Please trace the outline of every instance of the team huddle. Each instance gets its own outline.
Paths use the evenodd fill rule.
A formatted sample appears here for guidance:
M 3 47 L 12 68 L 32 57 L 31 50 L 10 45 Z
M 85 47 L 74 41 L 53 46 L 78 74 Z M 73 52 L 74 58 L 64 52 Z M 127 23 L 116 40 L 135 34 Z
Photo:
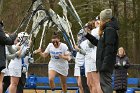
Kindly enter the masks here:
M 116 56 L 118 47 L 118 37 L 117 33 L 118 27 L 116 19 L 112 16 L 112 10 L 110 9 L 106 9 L 102 11 L 101 11 L 100 15 L 95 18 L 91 21 L 86 24 L 85 25 L 78 33 L 77 36 L 77 45 L 74 45 L 74 47 L 77 52 L 75 59 L 74 75 L 77 79 L 79 90 L 80 93 L 84 93 L 84 87 L 82 87 L 81 74 L 81 67 L 84 67 L 85 69 L 84 73 L 87 79 L 87 83 L 90 93 L 113 93 L 113 91 L 111 83 L 111 76 L 113 72 L 114 65 L 116 60 Z M 20 32 L 17 36 L 15 32 L 13 35 L 4 34 L 3 23 L 1 23 L 0 26 L 0 52 L 2 57 L 0 57 L 0 72 L 1 70 L 0 79 L 0 93 L 5 93 L 5 91 L 10 91 L 7 93 L 20 93 L 22 92 L 17 92 L 18 90 L 18 84 L 20 83 L 20 79 L 22 76 L 22 74 L 26 74 L 28 70 L 29 64 L 31 63 L 29 60 L 30 56 L 29 55 L 29 50 L 32 42 L 29 35 L 25 32 Z M 56 32 L 52 35 L 51 41 L 46 48 L 44 52 L 43 53 L 41 48 L 38 49 L 33 52 L 34 54 L 38 54 L 43 57 L 48 57 L 50 54 L 50 60 L 48 66 L 48 70 L 49 84 L 52 91 L 52 93 L 55 93 L 55 86 L 54 79 L 56 75 L 59 75 L 61 82 L 62 89 L 62 93 L 67 93 L 67 87 L 66 80 L 68 73 L 69 66 L 68 61 L 69 61 L 73 58 L 71 52 L 68 47 L 65 43 L 61 42 L 60 37 Z M 4 84 L 3 79 L 4 76 L 10 76 L 10 82 L 9 87 L 8 85 L 6 89 L 3 89 Z M 6 61 L 6 66 L 5 64 Z

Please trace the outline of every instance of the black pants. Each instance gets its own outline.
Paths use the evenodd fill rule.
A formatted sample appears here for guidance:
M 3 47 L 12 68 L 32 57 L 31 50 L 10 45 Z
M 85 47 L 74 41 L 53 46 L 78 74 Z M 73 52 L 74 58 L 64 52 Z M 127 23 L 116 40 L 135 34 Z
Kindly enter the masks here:
M 17 88 L 17 93 L 23 93 L 24 86 L 26 81 L 26 77 L 25 73 L 22 73 L 22 75 L 19 81 Z M 3 93 L 5 93 L 10 84 L 10 76 L 5 76 L 3 80 Z
M 17 93 L 23 93 L 24 86 L 26 81 L 26 77 L 25 73 L 22 73 L 22 75 L 19 81 L 17 88 Z
M 87 79 L 85 75 L 85 70 L 84 66 L 81 66 L 80 69 L 81 79 L 82 85 L 84 92 L 85 93 L 90 93 L 89 88 L 87 84 Z
M 112 82 L 112 73 L 106 72 L 100 72 L 100 82 L 103 93 L 113 93 Z
M 3 83 L 3 93 L 5 93 L 10 84 L 10 76 L 4 76 Z

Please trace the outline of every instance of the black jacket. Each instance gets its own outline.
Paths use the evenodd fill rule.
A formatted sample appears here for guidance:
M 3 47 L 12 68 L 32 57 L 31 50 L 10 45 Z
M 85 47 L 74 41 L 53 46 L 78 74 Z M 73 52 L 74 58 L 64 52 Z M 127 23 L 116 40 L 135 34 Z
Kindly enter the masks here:
M 17 35 L 15 34 L 11 35 L 10 37 L 6 37 L 4 32 L 3 31 L 1 23 L 0 26 L 0 71 L 5 68 L 5 62 L 6 58 L 5 49 L 5 45 L 13 45 L 14 44 L 14 40 L 15 40 Z
M 101 37 L 98 41 L 95 37 L 88 33 L 84 36 L 94 45 L 97 46 L 96 64 L 97 70 L 101 72 L 101 71 L 104 72 L 108 72 L 113 73 L 114 65 L 116 60 L 116 56 L 118 47 L 118 36 L 117 32 L 118 28 L 117 20 L 114 18 L 112 18 L 111 21 L 107 22 L 104 27 L 103 30 L 104 33 L 102 37 Z
M 121 89 L 126 90 L 127 88 L 127 70 L 130 66 L 129 60 L 127 56 L 119 57 L 118 55 L 116 58 L 115 70 L 114 73 L 115 71 L 114 76 L 114 90 L 123 90 Z

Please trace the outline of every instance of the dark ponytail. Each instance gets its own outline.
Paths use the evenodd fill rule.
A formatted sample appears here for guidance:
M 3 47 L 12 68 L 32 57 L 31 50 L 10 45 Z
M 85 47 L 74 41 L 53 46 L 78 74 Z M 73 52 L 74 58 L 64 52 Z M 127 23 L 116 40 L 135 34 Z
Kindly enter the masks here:
M 52 36 L 52 39 L 56 39 L 56 38 L 60 39 L 60 37 L 57 32 L 54 32 Z

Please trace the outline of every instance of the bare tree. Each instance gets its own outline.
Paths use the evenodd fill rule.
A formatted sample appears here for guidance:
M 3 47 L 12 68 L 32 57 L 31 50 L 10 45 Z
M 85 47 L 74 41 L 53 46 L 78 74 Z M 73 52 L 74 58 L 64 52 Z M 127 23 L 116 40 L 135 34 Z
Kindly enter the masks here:
M 127 28 L 127 18 L 128 20 L 127 15 L 127 0 L 123 0 L 124 6 L 124 17 L 123 15 L 124 19 L 124 25 L 123 23 L 124 30 L 123 28 L 124 32 L 124 43 L 126 50 L 128 49 L 127 45 L 128 47 L 127 36 L 128 35 L 127 31 L 128 33 Z
M 3 7 L 3 0 L 0 0 L 0 16 L 1 18 L 1 14 Z
M 135 15 L 136 18 L 135 23 L 136 21 L 135 29 L 134 27 L 135 31 L 136 45 L 135 51 L 136 53 L 136 63 L 139 63 L 140 57 L 139 59 L 140 46 L 140 42 L 139 44 L 140 39 L 139 34 L 140 36 L 140 11 L 139 7 L 140 9 L 140 4 L 139 0 L 136 0 L 137 8 L 139 8 L 135 10 L 137 10 L 136 13 L 136 17 Z
M 136 16 L 136 0 L 132 0 L 133 6 L 133 14 L 132 27 L 133 35 L 132 46 L 133 60 L 135 63 L 136 61 L 136 54 L 137 56 L 136 51 L 136 44 L 135 40 L 136 40 L 135 36 L 136 32 L 135 26 Z
M 118 11 L 118 0 L 113 0 L 114 4 L 114 9 L 113 7 L 114 11 L 114 15 L 117 19 L 119 14 Z
M 113 9 L 113 13 L 116 18 L 118 19 L 118 13 L 119 15 L 118 10 L 118 0 L 109 0 L 109 7 Z

